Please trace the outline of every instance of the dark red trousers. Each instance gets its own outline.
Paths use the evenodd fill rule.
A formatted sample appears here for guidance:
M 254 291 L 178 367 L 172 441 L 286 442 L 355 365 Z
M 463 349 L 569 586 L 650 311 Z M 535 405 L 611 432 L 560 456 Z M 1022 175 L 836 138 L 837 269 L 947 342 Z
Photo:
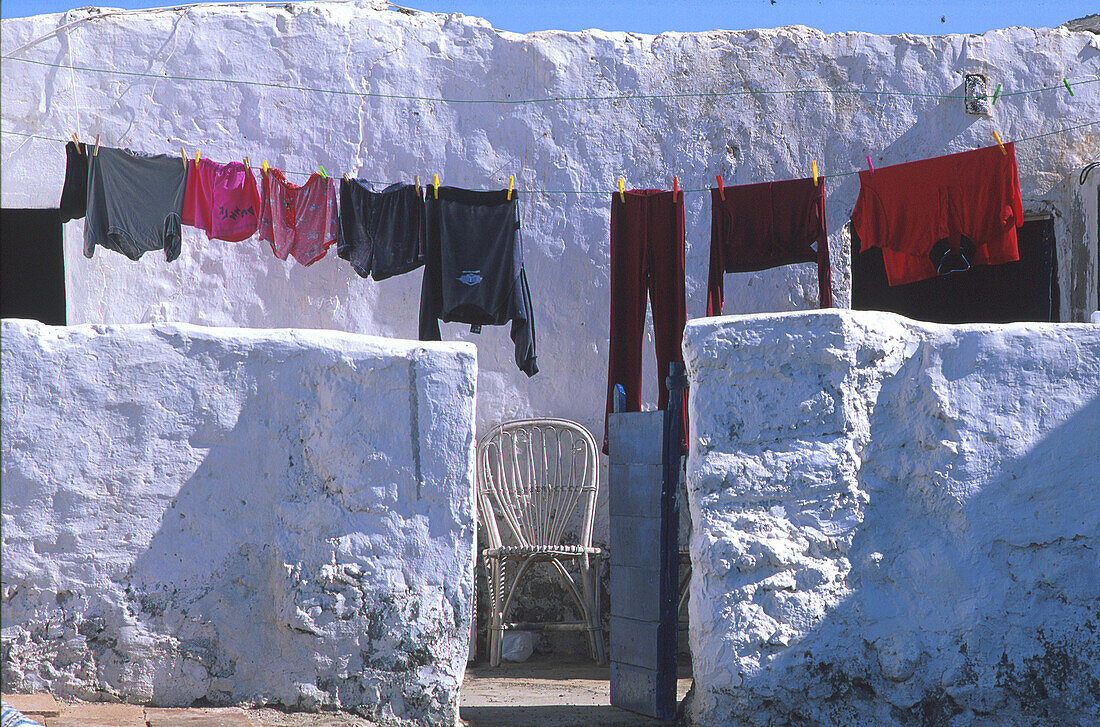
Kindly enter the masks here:
M 621 384 L 626 392 L 626 411 L 639 411 L 641 407 L 642 369 L 642 344 L 646 315 L 647 293 L 653 316 L 659 390 L 658 407 L 663 410 L 667 408 L 668 394 L 666 383 L 670 362 L 683 362 L 681 345 L 686 319 L 685 284 L 685 230 L 683 193 L 657 190 L 628 190 L 624 204 L 618 192 L 613 195 L 611 213 L 610 256 L 611 297 L 607 413 L 611 412 L 615 384 Z M 685 397 L 683 433 L 687 437 L 687 411 Z M 605 415 L 605 433 L 603 451 L 607 453 L 607 419 Z

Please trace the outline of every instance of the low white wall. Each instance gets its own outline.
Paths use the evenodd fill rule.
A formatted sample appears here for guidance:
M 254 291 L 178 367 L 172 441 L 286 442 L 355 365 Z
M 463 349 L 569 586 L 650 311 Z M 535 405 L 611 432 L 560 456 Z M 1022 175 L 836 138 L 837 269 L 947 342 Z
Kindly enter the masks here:
M 331 332 L 255 331 L 168 324 L 51 328 L 34 322 L 5 320 L 2 327 L 3 683 L 6 691 L 50 691 L 60 696 L 185 706 L 200 698 L 218 704 L 276 703 L 295 708 L 342 706 L 381 720 L 453 725 L 466 657 L 471 615 L 474 524 L 472 496 L 476 361 L 470 344 L 419 344 Z
M 690 324 L 685 338 L 692 432 L 687 479 L 692 520 L 691 642 L 695 677 L 694 721 L 700 725 L 967 725 L 1096 724 L 1100 718 L 1100 519 L 1098 437 L 1100 430 L 1100 326 L 1088 324 L 925 326 L 891 314 L 838 311 L 700 320 Z

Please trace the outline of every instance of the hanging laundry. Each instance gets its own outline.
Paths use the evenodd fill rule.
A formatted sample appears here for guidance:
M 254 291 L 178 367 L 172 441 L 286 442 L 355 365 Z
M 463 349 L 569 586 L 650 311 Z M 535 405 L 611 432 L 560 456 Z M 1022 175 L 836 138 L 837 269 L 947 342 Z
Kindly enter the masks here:
M 923 160 L 859 172 L 861 187 L 851 219 L 864 251 L 875 246 L 881 247 L 889 285 L 900 285 L 966 269 L 974 265 L 991 265 L 1019 260 L 1016 227 L 1022 224 L 1023 214 L 1014 145 L 1006 142 L 1003 152 L 999 145 Z
M 706 313 L 710 316 L 721 315 L 723 306 L 723 273 L 757 271 L 795 263 L 814 262 L 818 268 L 819 304 L 821 308 L 832 307 L 831 272 L 828 248 L 823 184 L 808 178 L 711 189 L 712 213 L 709 275 Z
M 280 170 L 272 168 L 262 175 L 259 231 L 261 240 L 268 240 L 275 256 L 283 260 L 292 255 L 300 264 L 307 266 L 322 258 L 337 238 L 337 214 L 335 186 L 332 180 L 317 173 L 312 174 L 301 186 L 290 183 Z
M 476 333 L 482 325 L 502 325 L 510 321 L 517 366 L 530 377 L 538 373 L 532 305 L 519 242 L 518 198 L 509 199 L 507 190 L 485 192 L 438 186 L 426 194 L 426 252 L 419 327 L 420 340 L 441 340 L 439 321 L 468 323 Z
M 147 251 L 163 249 L 168 262 L 175 260 L 181 252 L 181 213 L 187 173 L 181 158 L 161 154 L 153 155 L 102 146 L 88 157 L 89 167 L 87 205 L 87 219 L 84 226 L 84 255 L 92 258 L 96 244 L 121 253 L 136 261 Z
M 201 158 L 196 161 L 188 160 L 189 170 L 183 206 L 182 224 L 202 229 L 208 238 L 236 242 L 249 238 L 257 231 L 259 222 L 260 198 L 255 178 L 250 168 L 238 161 L 221 164 L 205 158 Z
M 66 159 L 66 169 L 61 198 L 59 204 L 61 219 L 63 223 L 71 220 L 85 217 L 87 205 L 88 159 L 87 154 L 91 151 L 82 143 L 78 144 L 71 141 L 65 145 Z
M 379 193 L 371 191 L 367 182 L 357 179 L 342 179 L 340 186 L 340 224 L 337 251 L 339 257 L 349 261 L 356 272 L 363 278 L 370 276 L 377 281 L 414 270 L 424 263 L 424 216 L 425 212 L 423 192 L 414 185 L 397 183 L 389 186 Z
M 683 362 L 681 344 L 686 318 L 685 285 L 685 230 L 683 193 L 658 190 L 628 190 L 614 193 L 612 199 L 610 245 L 611 267 L 610 341 L 603 453 L 608 452 L 607 415 L 611 412 L 614 387 L 620 383 L 626 392 L 626 411 L 639 411 L 641 407 L 642 369 L 642 342 L 646 317 L 646 299 L 648 291 L 654 326 L 658 384 L 658 409 L 667 409 L 668 395 L 666 383 L 670 362 Z M 686 440 L 687 424 L 685 399 L 683 432 Z

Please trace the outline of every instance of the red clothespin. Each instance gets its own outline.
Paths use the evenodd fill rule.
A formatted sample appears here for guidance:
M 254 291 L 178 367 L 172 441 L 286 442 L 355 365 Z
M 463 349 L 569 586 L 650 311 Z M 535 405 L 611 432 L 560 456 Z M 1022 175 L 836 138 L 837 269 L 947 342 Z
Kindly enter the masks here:
M 866 158 L 868 166 L 869 169 L 872 175 L 873 175 L 875 171 L 869 155 L 867 155 Z
M 724 192 L 724 188 L 722 175 L 716 175 L 716 178 L 720 195 L 721 200 L 725 200 Z
M 992 133 L 997 143 L 1001 150 L 1003 155 L 1007 155 L 1007 151 L 1001 138 L 999 134 L 995 129 Z
M 679 192 L 678 181 L 678 177 L 674 175 L 673 182 L 673 191 L 674 195 L 678 193 Z

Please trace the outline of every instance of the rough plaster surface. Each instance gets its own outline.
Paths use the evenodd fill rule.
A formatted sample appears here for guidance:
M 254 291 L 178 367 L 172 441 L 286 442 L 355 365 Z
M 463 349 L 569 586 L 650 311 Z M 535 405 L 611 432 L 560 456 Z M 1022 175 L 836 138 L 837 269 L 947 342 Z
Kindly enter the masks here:
M 522 416 L 564 416 L 602 430 L 608 343 L 610 194 L 621 175 L 628 186 L 670 188 L 674 174 L 688 190 L 711 186 L 719 173 L 728 185 L 807 176 L 813 159 L 825 174 L 861 169 L 868 154 L 878 166 L 989 145 L 994 127 L 1008 140 L 1100 119 L 1100 84 L 999 99 L 994 119 L 965 114 L 963 100 L 865 94 L 762 94 L 777 89 L 883 90 L 917 94 L 961 93 L 965 73 L 980 72 L 1014 92 L 1100 75 L 1100 39 L 1086 31 L 1014 28 L 973 36 L 827 34 L 808 28 L 647 35 L 599 31 L 517 34 L 495 30 L 480 18 L 375 8 L 369 3 L 296 2 L 273 7 L 208 5 L 179 11 L 115 15 L 81 23 L 18 53 L 23 58 L 152 74 L 261 81 L 274 87 L 111 75 L 30 65 L 5 59 L 1 68 L 3 129 L 63 139 L 75 131 L 117 146 L 176 154 L 180 145 L 219 161 L 247 156 L 293 171 L 328 170 L 385 182 L 440 175 L 444 184 L 500 189 L 514 173 L 517 189 L 578 190 L 597 193 L 522 196 L 525 255 L 535 309 L 541 374 L 529 380 L 516 369 L 506 326 L 474 335 L 459 324 L 445 326 L 444 336 L 479 345 L 479 432 L 495 421 Z M 89 261 L 82 257 L 79 221 L 66 227 L 67 304 L 71 323 L 115 323 L 169 320 L 209 325 L 317 328 L 415 339 L 421 272 L 377 283 L 363 280 L 333 254 L 309 268 L 276 260 L 257 238 L 237 244 L 214 242 L 187 228 L 181 258 L 171 265 L 151 254 L 137 264 L 106 251 Z M 1094 253 L 1073 254 L 1064 218 L 1072 213 L 1073 193 L 1062 184 L 1100 154 L 1100 135 L 1094 127 L 1026 142 L 1017 149 L 1026 210 L 1054 214 L 1069 278 L 1096 268 Z M 64 155 L 58 142 L 3 136 L 3 206 L 55 207 L 63 179 Z M 727 315 L 816 308 L 816 268 L 808 264 L 758 273 L 727 275 Z M 709 195 L 690 191 L 686 197 L 688 315 L 704 315 L 710 230 Z M 850 301 L 849 254 L 844 227 L 859 190 L 855 175 L 827 181 L 828 224 L 838 306 Z M 5 55 L 57 28 L 101 11 L 85 9 L 2 22 L 0 40 Z M 514 105 L 455 103 L 360 96 L 356 92 L 467 100 L 726 92 L 734 95 L 626 101 L 554 101 Z M 646 370 L 647 401 L 656 401 L 656 373 Z M 281 85 L 342 90 L 344 96 L 286 89 Z M 1063 279 L 1064 312 L 1074 284 Z
M 474 523 L 472 500 L 476 358 L 469 344 L 418 344 L 330 332 L 212 329 L 183 324 L 54 327 L 5 319 L 2 330 L 3 680 L 5 691 L 48 691 L 59 696 L 185 706 L 201 699 L 213 704 L 275 704 L 308 709 L 338 706 L 384 721 L 453 725 L 466 656 L 471 614 Z
M 385 8 L 384 4 L 295 2 L 273 7 L 205 5 L 180 11 L 140 12 L 89 19 L 19 52 L 21 58 L 155 75 L 123 76 L 37 66 L 6 59 L 0 65 L 3 130 L 63 139 L 76 130 L 86 139 L 101 131 L 105 144 L 176 154 L 180 145 L 218 160 L 249 156 L 297 173 L 318 168 L 384 182 L 441 176 L 444 185 L 503 189 L 513 173 L 517 188 L 584 192 L 521 195 L 524 253 L 535 308 L 540 374 L 530 380 L 515 368 L 507 327 L 486 327 L 480 336 L 457 324 L 444 326 L 444 337 L 474 342 L 479 349 L 478 428 L 524 416 L 565 416 L 597 432 L 603 430 L 609 325 L 609 205 L 618 176 L 630 187 L 671 187 L 673 174 L 687 190 L 708 187 L 720 173 L 728 185 L 807 176 L 813 159 L 825 174 L 861 169 L 867 154 L 879 166 L 989 145 L 994 127 L 1008 140 L 1100 119 L 1100 84 L 1078 86 L 1073 98 L 1059 86 L 1061 79 L 1100 76 L 1100 39 L 1086 31 L 1014 28 L 973 36 L 825 34 L 807 27 L 651 35 L 599 31 L 517 34 L 495 30 L 483 19 Z M 333 329 L 384 336 L 416 338 L 421 272 L 377 282 L 363 280 L 333 254 L 307 269 L 275 258 L 259 239 L 223 244 L 185 227 L 182 257 L 170 265 L 150 254 L 137 264 L 106 251 L 89 261 L 82 256 L 80 221 L 65 227 L 66 303 L 71 323 L 120 323 L 169 320 L 208 325 Z M 1086 236 L 1076 173 L 1100 154 L 1100 135 L 1094 127 L 1021 143 L 1017 151 L 1026 212 L 1055 215 L 1063 314 L 1082 321 L 1095 303 L 1096 235 Z M 65 168 L 60 143 L 4 134 L 0 195 L 4 206 L 56 206 Z M 726 276 L 726 314 L 813 309 L 817 300 L 815 265 Z M 856 176 L 828 179 L 826 189 L 835 300 L 842 307 L 850 303 L 849 237 L 845 225 L 859 190 Z M 710 228 L 709 197 L 694 191 L 686 194 L 688 316 L 704 314 Z M 921 96 L 961 93 L 965 73 L 982 72 L 1008 90 L 1056 87 L 1038 95 L 1001 97 L 992 119 L 965 114 L 962 100 Z M 0 22 L 0 46 L 6 55 L 67 23 L 98 15 L 97 9 Z M 520 616 L 533 619 L 564 616 L 565 593 L 544 579 L 519 595 Z M 729 93 L 668 99 L 574 100 L 519 104 L 458 103 L 363 96 L 359 92 L 465 101 L 630 96 L 666 93 Z M 657 373 L 646 331 L 643 400 L 655 405 Z M 594 534 L 598 543 L 607 543 L 606 496 L 601 492 Z M 259 81 L 266 86 L 171 80 L 163 75 Z M 775 89 L 826 89 L 839 94 L 772 94 Z M 337 89 L 334 96 L 284 86 Z M 894 96 L 845 92 L 870 90 L 913 94 Z
M 695 683 L 694 718 L 698 725 L 1093 725 L 1100 721 L 1100 503 L 1095 496 L 1100 477 L 1095 447 L 1100 426 L 1100 327 L 1090 324 L 922 325 L 888 313 L 815 312 L 701 320 L 690 324 L 685 337 L 693 431 L 688 466 L 689 500 L 693 525 L 690 611 Z

